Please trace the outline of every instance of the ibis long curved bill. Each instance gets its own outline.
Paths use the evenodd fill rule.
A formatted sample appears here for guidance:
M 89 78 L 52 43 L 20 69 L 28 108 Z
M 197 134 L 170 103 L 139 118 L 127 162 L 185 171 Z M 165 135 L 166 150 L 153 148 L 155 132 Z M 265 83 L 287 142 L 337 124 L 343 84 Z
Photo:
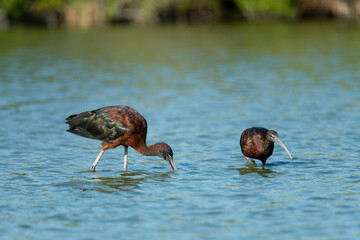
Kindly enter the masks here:
M 289 156 L 291 160 L 293 160 L 291 155 L 289 151 L 285 145 L 283 144 L 279 138 L 274 136 L 274 138 L 273 136 L 274 142 L 278 143 L 283 149 L 284 147 L 284 149 L 287 153 Z
M 177 168 L 175 163 L 173 159 L 173 157 L 169 156 L 167 156 L 166 158 L 166 162 L 167 161 L 169 166 L 172 171 L 177 171 Z

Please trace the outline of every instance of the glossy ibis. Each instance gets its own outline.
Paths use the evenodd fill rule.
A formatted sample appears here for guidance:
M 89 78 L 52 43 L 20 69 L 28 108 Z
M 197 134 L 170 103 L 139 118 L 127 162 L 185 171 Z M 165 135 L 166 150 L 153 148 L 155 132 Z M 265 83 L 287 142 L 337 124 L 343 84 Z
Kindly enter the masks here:
M 278 143 L 281 146 L 285 149 L 289 156 L 292 161 L 292 156 L 284 144 L 280 140 L 276 131 L 260 127 L 253 127 L 245 130 L 242 134 L 240 140 L 240 144 L 242 152 L 245 158 L 249 161 L 248 158 L 252 158 L 257 159 L 261 161 L 264 168 L 267 159 L 272 155 L 274 147 L 274 142 Z
M 131 147 L 143 155 L 148 156 L 158 156 L 167 161 L 171 170 L 177 171 L 176 165 L 173 159 L 173 152 L 170 146 L 163 142 L 157 143 L 148 147 L 146 143 L 147 127 L 147 123 L 144 117 L 135 110 L 127 106 L 109 106 L 106 107 L 69 116 L 66 120 L 66 123 L 70 125 L 67 131 L 80 136 L 103 141 L 102 142 L 102 149 L 90 169 L 90 170 L 94 171 L 97 164 L 104 152 L 105 151 L 110 148 L 115 148 L 120 145 L 124 146 L 124 171 L 127 167 L 128 147 Z

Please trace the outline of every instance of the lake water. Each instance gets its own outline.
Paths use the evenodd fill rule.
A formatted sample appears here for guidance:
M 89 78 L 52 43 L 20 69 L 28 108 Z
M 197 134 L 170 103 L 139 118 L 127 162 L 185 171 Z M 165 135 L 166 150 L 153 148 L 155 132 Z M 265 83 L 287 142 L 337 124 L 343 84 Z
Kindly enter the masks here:
M 145 28 L 119 27 L 85 31 L 67 30 L 14 29 L 0 33 L 0 111 L 1 115 L 0 154 L 2 170 L 0 177 L 0 239 L 360 239 L 360 227 L 360 26 L 344 23 L 306 23 L 274 24 L 245 24 L 202 26 L 169 26 Z M 143 156 L 129 148 L 128 171 L 123 172 L 123 147 L 106 151 L 94 172 L 88 170 L 100 150 L 101 142 L 76 136 L 66 132 L 65 118 L 69 115 L 109 105 L 128 105 L 139 111 L 148 121 L 148 144 L 165 141 L 172 147 L 178 172 L 170 172 L 167 163 L 160 158 Z M 278 144 L 264 168 L 256 160 L 257 167 L 247 166 L 239 146 L 239 138 L 243 130 L 254 125 L 276 130 L 294 158 L 293 162 Z

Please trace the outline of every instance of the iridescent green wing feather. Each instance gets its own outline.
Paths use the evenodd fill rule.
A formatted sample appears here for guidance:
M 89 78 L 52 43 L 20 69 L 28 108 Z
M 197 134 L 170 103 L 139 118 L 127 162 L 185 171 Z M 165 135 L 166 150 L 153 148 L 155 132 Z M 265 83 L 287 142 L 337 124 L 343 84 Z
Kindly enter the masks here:
M 68 124 L 70 125 L 68 131 L 74 134 L 89 138 L 95 139 L 103 141 L 112 143 L 116 139 L 126 134 L 131 128 L 121 123 L 116 122 L 108 116 L 104 109 L 99 109 L 97 110 L 84 112 L 79 114 L 70 116 L 66 119 Z

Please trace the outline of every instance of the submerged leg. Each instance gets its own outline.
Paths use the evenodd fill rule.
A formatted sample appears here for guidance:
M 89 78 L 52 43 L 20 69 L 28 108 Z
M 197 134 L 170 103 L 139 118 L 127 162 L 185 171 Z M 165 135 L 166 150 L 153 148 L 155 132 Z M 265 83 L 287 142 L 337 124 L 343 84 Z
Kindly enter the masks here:
M 247 161 L 246 165 L 249 167 L 257 167 L 257 166 L 254 160 L 251 159 L 245 156 L 244 156 Z
M 265 169 L 266 159 L 264 162 L 262 159 L 262 169 Z
M 128 146 L 124 146 L 124 169 L 122 170 L 126 171 L 127 169 L 127 165 L 128 151 Z
M 103 154 L 105 150 L 103 149 L 102 148 L 99 154 L 96 159 L 92 165 L 90 169 L 91 171 L 95 171 L 95 168 L 98 162 Z
M 245 156 L 244 155 L 245 159 L 246 157 L 247 163 L 254 164 L 256 167 L 256 164 L 254 160 L 249 158 Z

